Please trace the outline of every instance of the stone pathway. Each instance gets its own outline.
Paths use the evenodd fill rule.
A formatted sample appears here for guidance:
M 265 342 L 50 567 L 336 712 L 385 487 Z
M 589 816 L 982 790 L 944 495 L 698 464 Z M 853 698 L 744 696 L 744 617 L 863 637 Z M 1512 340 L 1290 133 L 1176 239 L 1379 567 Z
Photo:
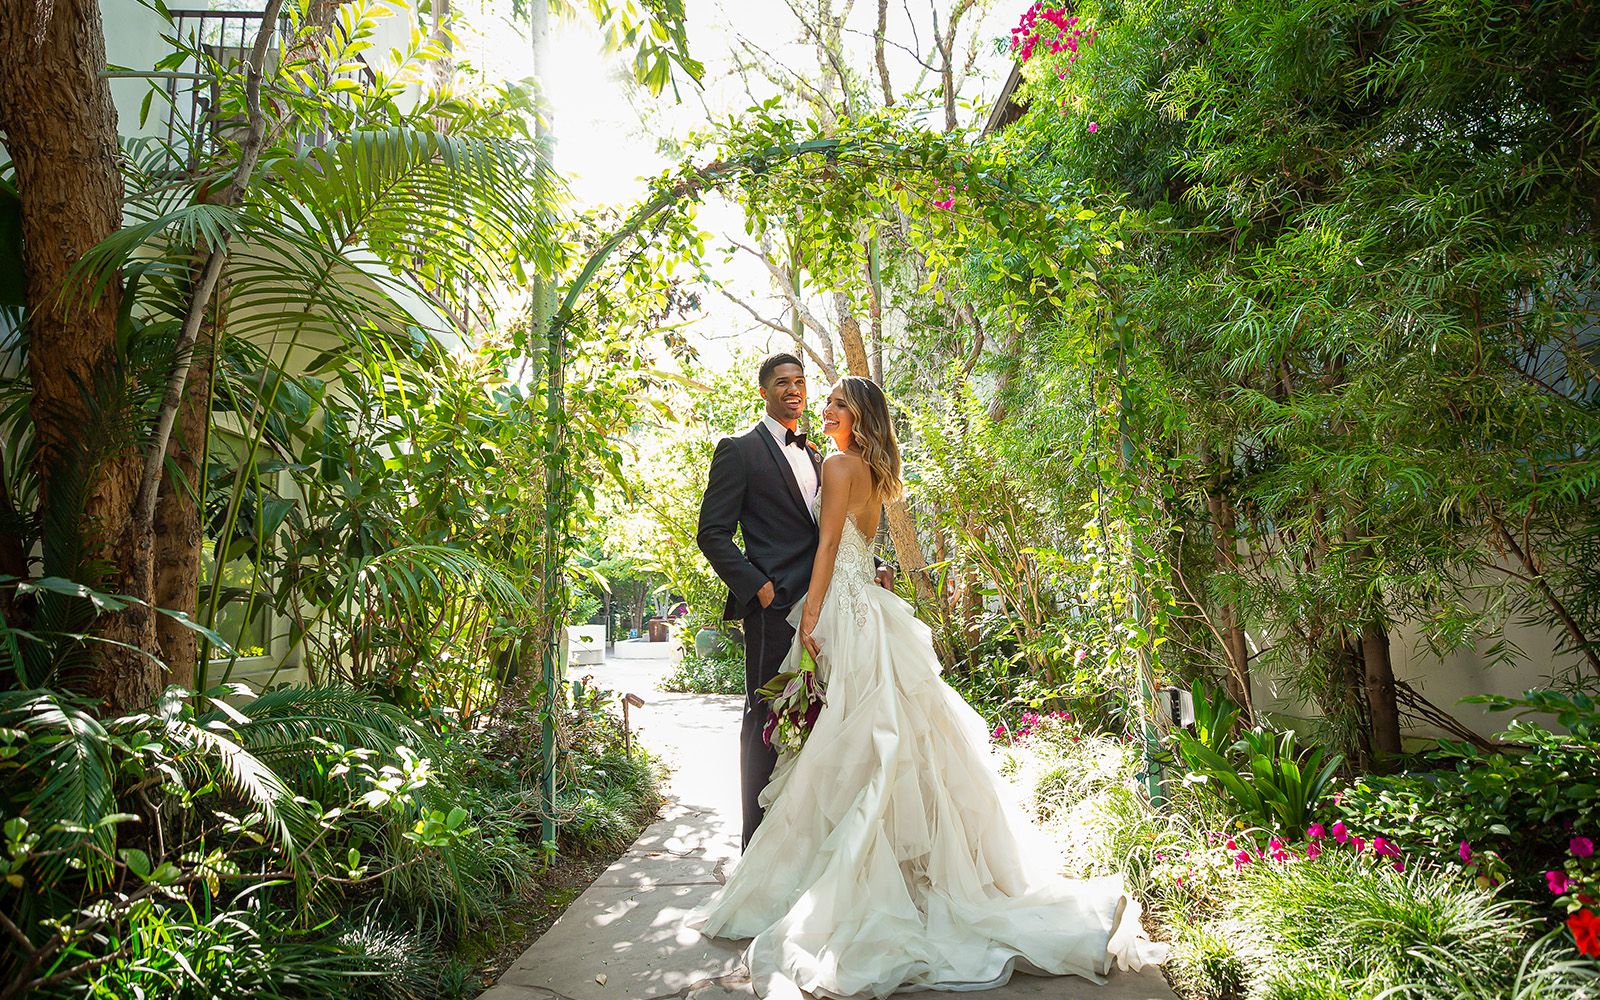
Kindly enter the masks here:
M 595 685 L 642 696 L 647 705 L 630 713 L 638 735 L 673 768 L 668 806 L 623 857 L 597 879 L 479 1000 L 717 1000 L 755 996 L 740 959 L 743 945 L 705 938 L 682 925 L 683 917 L 719 886 L 724 866 L 738 855 L 737 744 L 741 697 L 665 694 L 655 685 L 670 669 L 666 660 L 608 659 L 604 665 L 573 668 L 573 676 L 593 675 Z M 1103 988 L 1079 979 L 1016 975 L 1005 987 L 980 994 L 998 1000 L 1043 997 L 1072 1000 L 1176 1000 L 1158 970 L 1115 974 Z

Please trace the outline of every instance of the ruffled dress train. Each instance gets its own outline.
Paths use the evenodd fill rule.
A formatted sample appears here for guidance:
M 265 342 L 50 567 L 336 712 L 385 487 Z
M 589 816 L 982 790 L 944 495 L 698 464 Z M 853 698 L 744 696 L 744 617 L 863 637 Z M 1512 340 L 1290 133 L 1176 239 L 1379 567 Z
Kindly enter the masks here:
M 1000 986 L 1017 970 L 1044 975 L 1073 974 L 1099 983 L 1112 968 L 1133 969 L 1163 961 L 1167 947 L 1147 940 L 1140 926 L 1140 909 L 1117 876 L 1080 880 L 1061 878 L 1059 852 L 1021 810 L 991 761 L 987 727 L 979 715 L 942 679 L 930 632 L 901 598 L 875 585 L 869 545 L 847 516 L 834 576 L 814 633 L 821 645 L 817 668 L 826 684 L 826 703 L 801 753 L 783 757 L 763 797 L 768 812 L 727 882 L 689 921 L 709 936 L 751 940 L 744 956 L 759 996 L 879 997 L 916 990 L 972 991 Z M 786 669 L 799 659 L 798 641 Z

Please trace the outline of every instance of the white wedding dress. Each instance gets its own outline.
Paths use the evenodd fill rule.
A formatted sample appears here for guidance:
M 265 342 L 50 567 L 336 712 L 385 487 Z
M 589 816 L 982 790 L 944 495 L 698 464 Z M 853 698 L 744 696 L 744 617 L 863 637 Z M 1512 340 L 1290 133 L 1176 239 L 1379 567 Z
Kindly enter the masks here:
M 1167 946 L 1148 941 L 1139 924 L 1140 905 L 1125 892 L 1120 876 L 1080 880 L 1061 878 L 1059 853 L 1022 812 L 991 763 L 987 727 L 979 715 L 942 679 L 930 632 L 903 600 L 876 585 L 869 544 L 847 516 L 833 577 L 814 634 L 822 646 L 817 668 L 826 683 L 826 703 L 801 753 L 781 759 L 763 798 L 768 811 L 727 882 L 689 921 L 710 936 L 751 940 L 744 957 L 760 996 L 879 997 L 916 990 L 980 990 L 1002 985 L 1017 970 L 1046 975 L 1075 974 L 1099 983 L 1112 966 L 1130 970 L 1163 961 Z M 800 652 L 797 642 L 784 669 L 793 669 Z

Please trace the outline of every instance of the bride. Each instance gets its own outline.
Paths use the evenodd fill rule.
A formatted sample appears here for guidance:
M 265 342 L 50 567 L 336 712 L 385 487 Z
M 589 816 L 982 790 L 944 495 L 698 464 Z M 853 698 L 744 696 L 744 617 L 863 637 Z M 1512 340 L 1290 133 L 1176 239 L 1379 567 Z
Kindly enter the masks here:
M 1131 970 L 1162 961 L 1166 948 L 1143 937 L 1137 903 L 1124 890 L 1120 876 L 1073 881 L 1059 876 L 1060 855 L 1013 803 L 989 759 L 987 726 L 942 678 L 929 630 L 899 597 L 876 586 L 869 541 L 876 533 L 883 503 L 901 494 L 899 448 L 882 390 L 869 379 L 847 376 L 833 389 L 823 411 L 823 431 L 838 447 L 822 464 L 819 519 L 820 542 L 788 669 L 809 649 L 826 686 L 826 703 L 801 751 L 782 760 L 762 797 L 768 811 L 726 885 L 690 919 L 708 936 L 752 939 L 744 955 L 758 995 L 884 996 L 905 990 L 984 990 L 1006 983 L 1014 970 L 1047 975 L 1074 974 L 1100 983 L 1113 965 Z

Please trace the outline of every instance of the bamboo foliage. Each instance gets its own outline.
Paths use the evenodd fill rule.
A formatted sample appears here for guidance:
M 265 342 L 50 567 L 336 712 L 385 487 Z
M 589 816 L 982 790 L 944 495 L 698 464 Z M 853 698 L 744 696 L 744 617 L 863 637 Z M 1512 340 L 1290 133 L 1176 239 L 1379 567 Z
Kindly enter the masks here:
M 1475 647 L 1502 661 L 1522 656 L 1499 636 L 1509 623 L 1538 623 L 1554 637 L 1568 683 L 1589 683 L 1600 668 L 1591 566 L 1596 476 L 1597 290 L 1591 102 L 1596 15 L 1582 4 L 1536 21 L 1504 21 L 1478 5 L 1211 3 L 1151 0 L 1076 8 L 1095 36 L 1074 59 L 1038 54 L 1025 66 L 1027 114 L 1000 142 L 1041 184 L 1082 185 L 1115 232 L 1113 251 L 1022 310 L 1031 334 L 982 362 L 1027 438 L 1060 439 L 1100 414 L 1069 386 L 1103 367 L 1104 320 L 1137 324 L 1127 364 L 1140 469 L 1118 504 L 1150 497 L 1154 517 L 1134 519 L 1138 544 L 1161 556 L 1145 579 L 1172 599 L 1167 666 L 1240 681 L 1262 671 L 1300 691 L 1355 754 L 1395 752 L 1407 688 L 1389 663 L 1404 628 L 1432 655 Z M 975 261 L 965 288 L 1000 323 L 998 290 L 1029 273 L 1003 241 Z M 1089 436 L 1085 463 L 1101 463 L 1106 439 Z M 1115 291 L 1110 316 L 1088 290 Z

